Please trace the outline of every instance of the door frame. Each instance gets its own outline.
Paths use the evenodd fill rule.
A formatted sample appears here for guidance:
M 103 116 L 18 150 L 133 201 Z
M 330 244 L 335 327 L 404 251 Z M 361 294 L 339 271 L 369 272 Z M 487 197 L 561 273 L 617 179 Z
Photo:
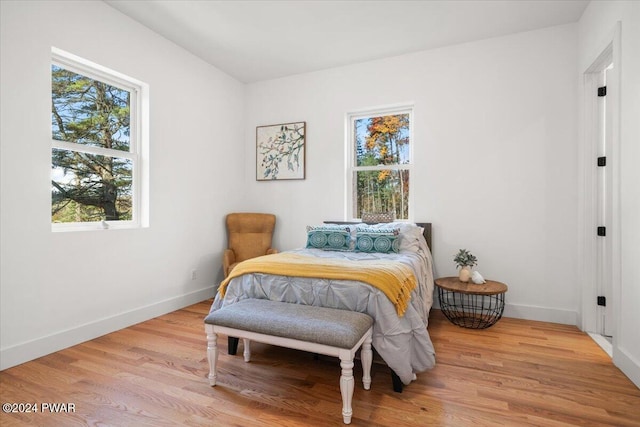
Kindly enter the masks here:
M 607 73 L 607 105 L 611 110 L 611 137 L 607 149 L 608 154 L 607 165 L 613 171 L 607 175 L 611 178 L 611 205 L 605 209 L 612 214 L 607 220 L 607 242 L 610 266 L 606 277 L 611 281 L 612 294 L 606 304 L 613 304 L 613 345 L 614 353 L 617 346 L 616 330 L 619 331 L 620 313 L 615 308 L 620 306 L 621 278 L 620 179 L 620 92 L 621 70 L 621 23 L 618 22 L 603 48 L 593 62 L 582 74 L 582 122 L 579 141 L 579 212 L 579 276 L 582 287 L 581 312 L 579 327 L 586 332 L 597 332 L 598 318 L 598 307 L 596 303 L 598 292 L 596 275 L 597 271 L 598 242 L 596 232 L 598 217 L 598 194 L 597 185 L 598 171 L 596 165 L 598 137 L 598 100 L 596 95 L 600 73 L 613 61 L 614 68 Z

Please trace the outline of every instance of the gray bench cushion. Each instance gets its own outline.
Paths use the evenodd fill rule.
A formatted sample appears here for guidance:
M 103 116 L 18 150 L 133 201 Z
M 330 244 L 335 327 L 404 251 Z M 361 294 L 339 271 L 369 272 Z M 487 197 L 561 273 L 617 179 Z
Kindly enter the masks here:
M 311 342 L 346 349 L 352 349 L 374 322 L 368 314 L 337 309 L 296 304 L 259 299 L 245 299 L 210 313 L 205 319 L 205 323 L 269 335 L 289 338 L 307 342 Z

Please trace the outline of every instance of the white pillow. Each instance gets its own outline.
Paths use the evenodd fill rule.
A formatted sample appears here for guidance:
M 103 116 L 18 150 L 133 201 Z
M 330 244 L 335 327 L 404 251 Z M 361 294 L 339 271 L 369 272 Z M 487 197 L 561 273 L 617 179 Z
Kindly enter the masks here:
M 366 227 L 373 228 L 395 228 L 399 229 L 399 251 L 408 251 L 417 252 L 420 248 L 420 240 L 423 235 L 424 229 L 421 227 L 413 223 L 403 222 L 393 222 L 389 223 L 370 224 Z

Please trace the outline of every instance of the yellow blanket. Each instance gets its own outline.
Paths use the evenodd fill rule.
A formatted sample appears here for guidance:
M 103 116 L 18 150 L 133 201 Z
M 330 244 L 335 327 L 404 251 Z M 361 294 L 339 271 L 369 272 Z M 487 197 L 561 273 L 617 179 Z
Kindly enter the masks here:
M 227 286 L 231 279 L 248 273 L 263 273 L 283 276 L 361 281 L 380 289 L 390 300 L 394 305 L 399 316 L 403 316 L 410 300 L 410 294 L 416 286 L 416 279 L 411 268 L 401 263 L 387 260 L 361 260 L 355 261 L 321 258 L 290 253 L 279 253 L 255 258 L 244 261 L 235 266 L 229 275 L 220 285 L 219 291 L 223 297 Z

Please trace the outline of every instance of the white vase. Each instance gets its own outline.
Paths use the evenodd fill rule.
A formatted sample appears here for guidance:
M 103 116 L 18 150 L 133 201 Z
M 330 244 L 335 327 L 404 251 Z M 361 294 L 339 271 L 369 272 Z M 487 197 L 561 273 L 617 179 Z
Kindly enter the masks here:
M 459 280 L 462 282 L 469 282 L 470 279 L 472 274 L 470 266 L 462 266 L 464 267 L 460 268 L 459 275 Z

